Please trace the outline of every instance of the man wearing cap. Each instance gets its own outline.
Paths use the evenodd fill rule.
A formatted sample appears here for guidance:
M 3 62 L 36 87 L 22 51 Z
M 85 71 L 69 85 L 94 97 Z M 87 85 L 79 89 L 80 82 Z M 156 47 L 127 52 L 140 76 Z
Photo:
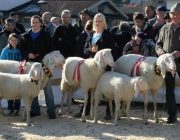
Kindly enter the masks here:
M 16 23 L 16 27 L 15 25 L 16 30 L 20 31 L 19 32 L 19 34 L 25 33 L 25 29 L 23 25 L 19 23 L 18 22 L 18 14 L 15 12 L 11 12 L 9 15 L 9 17 L 13 18 Z
M 158 40 L 156 44 L 156 51 L 158 55 L 161 55 L 165 53 L 172 53 L 175 58 L 176 65 L 176 69 L 179 76 L 180 76 L 180 35 L 180 3 L 177 3 L 171 8 L 170 13 L 170 17 L 172 21 L 172 22 L 165 25 L 161 28 Z M 175 95 L 174 91 L 175 87 L 175 76 L 173 77 L 171 73 L 172 72 L 167 72 L 166 75 L 165 79 L 166 87 L 166 100 L 168 108 L 168 112 L 169 116 L 167 120 L 167 123 L 172 123 L 177 120 L 177 112 Z
M 170 11 L 165 7 L 167 6 L 159 6 L 156 8 L 156 12 L 157 16 L 155 18 L 151 19 L 148 21 L 149 23 L 153 28 L 155 35 L 156 36 L 161 28 L 162 28 L 162 26 L 166 24 L 164 20 L 165 13 L 168 11 Z
M 88 9 L 85 9 L 81 11 L 80 14 L 80 20 L 73 25 L 73 26 L 76 30 L 78 35 L 82 34 L 81 33 L 84 29 L 84 27 L 86 23 L 90 18 L 90 11 L 89 13 Z

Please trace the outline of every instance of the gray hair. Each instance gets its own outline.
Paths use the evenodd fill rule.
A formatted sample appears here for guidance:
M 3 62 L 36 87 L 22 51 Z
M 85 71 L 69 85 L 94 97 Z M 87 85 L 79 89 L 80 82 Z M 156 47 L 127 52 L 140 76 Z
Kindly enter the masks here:
M 47 14 L 49 17 L 52 17 L 52 13 L 50 12 L 46 12 L 44 13 L 42 14 L 45 15 Z
M 15 20 L 12 18 L 7 18 L 5 21 L 5 23 L 12 23 L 14 26 L 16 24 Z
M 63 10 L 61 15 L 66 14 L 70 17 L 71 17 L 71 12 L 68 10 Z

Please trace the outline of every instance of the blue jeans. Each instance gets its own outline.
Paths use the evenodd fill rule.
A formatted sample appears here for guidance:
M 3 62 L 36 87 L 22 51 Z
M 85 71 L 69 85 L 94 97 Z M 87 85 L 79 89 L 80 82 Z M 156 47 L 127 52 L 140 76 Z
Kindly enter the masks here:
M 56 107 L 55 109 L 54 98 L 54 96 L 52 91 L 50 79 L 49 79 L 46 84 L 45 88 L 44 89 L 45 98 L 47 109 L 47 113 L 55 112 Z M 40 114 L 40 108 L 38 100 L 38 96 L 34 98 L 32 102 L 31 109 L 31 111 L 35 113 Z

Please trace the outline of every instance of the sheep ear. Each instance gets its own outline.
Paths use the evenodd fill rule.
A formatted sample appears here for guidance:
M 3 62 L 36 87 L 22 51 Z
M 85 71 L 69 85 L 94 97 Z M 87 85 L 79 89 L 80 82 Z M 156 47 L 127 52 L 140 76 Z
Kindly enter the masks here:
M 33 71 L 31 68 L 29 72 L 30 80 L 31 82 L 31 79 Z
M 139 92 L 138 84 L 137 81 L 134 85 L 134 97 L 137 97 Z
M 165 78 L 166 72 L 164 61 L 165 61 L 164 58 L 160 64 L 162 77 Z
M 43 81 L 44 73 L 43 69 L 42 68 L 40 73 L 41 77 L 42 82 Z
M 97 65 L 99 70 L 102 68 L 103 58 L 102 57 L 102 53 L 100 53 L 98 57 Z

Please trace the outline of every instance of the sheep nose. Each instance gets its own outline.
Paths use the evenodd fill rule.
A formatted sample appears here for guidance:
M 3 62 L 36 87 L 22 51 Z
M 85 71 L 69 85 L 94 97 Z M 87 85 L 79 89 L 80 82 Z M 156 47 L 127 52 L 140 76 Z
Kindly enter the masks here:
M 175 72 L 176 70 L 176 66 L 173 66 L 172 68 Z
M 65 64 L 65 60 L 61 62 L 63 63 L 61 64 Z

